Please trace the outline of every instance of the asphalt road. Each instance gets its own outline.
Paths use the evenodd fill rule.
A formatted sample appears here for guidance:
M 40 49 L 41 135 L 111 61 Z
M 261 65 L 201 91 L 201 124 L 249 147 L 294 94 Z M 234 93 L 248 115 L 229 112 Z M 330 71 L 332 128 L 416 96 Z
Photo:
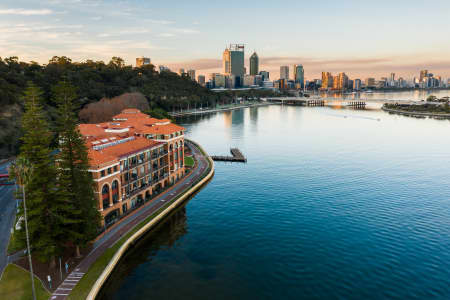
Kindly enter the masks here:
M 15 218 L 16 208 L 16 202 L 13 196 L 14 186 L 0 186 L 0 205 L 1 209 L 0 214 L 0 275 L 8 262 L 7 253 L 6 251 L 8 246 L 10 235 L 11 230 Z M 5 174 L 10 163 L 5 163 L 7 164 L 0 165 L 0 174 Z

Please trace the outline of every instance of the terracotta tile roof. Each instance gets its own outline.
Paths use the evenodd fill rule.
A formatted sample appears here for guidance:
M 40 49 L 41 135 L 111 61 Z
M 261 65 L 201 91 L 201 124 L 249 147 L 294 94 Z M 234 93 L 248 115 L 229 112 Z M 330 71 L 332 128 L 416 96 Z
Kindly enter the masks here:
M 144 134 L 162 134 L 166 135 L 185 130 L 185 128 L 175 124 L 171 123 L 164 125 L 156 125 L 143 127 L 139 127 L 138 130 Z
M 148 149 L 163 145 L 163 143 L 154 141 L 146 138 L 140 137 L 136 137 L 135 139 L 119 144 L 107 147 L 103 149 L 99 150 L 93 150 L 93 144 L 89 145 L 89 149 L 88 152 L 91 166 L 99 167 L 106 164 L 111 164 L 119 161 L 123 157 L 138 152 Z

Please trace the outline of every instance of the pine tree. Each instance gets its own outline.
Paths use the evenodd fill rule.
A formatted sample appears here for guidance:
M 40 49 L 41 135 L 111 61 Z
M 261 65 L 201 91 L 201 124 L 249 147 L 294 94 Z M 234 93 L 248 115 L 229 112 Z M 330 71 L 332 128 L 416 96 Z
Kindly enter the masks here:
M 76 221 L 71 224 L 67 231 L 67 239 L 73 243 L 76 247 L 76 255 L 80 256 L 80 247 L 83 247 L 96 236 L 100 220 L 100 215 L 97 209 L 93 188 L 93 180 L 89 171 L 89 165 L 88 150 L 85 144 L 85 141 L 78 129 L 73 101 L 76 97 L 75 88 L 66 82 L 62 82 L 53 88 L 53 94 L 58 107 L 57 129 L 59 137 L 59 145 L 60 151 L 58 155 L 58 186 L 59 194 L 71 203 L 72 211 L 70 217 Z
M 56 256 L 61 252 L 65 241 L 60 238 L 64 230 L 65 214 L 69 208 L 65 204 L 58 200 L 55 178 L 56 178 L 56 170 L 51 148 L 52 134 L 42 108 L 41 90 L 33 84 L 29 83 L 25 91 L 25 112 L 22 119 L 22 127 L 24 135 L 22 139 L 23 143 L 21 147 L 21 157 L 28 160 L 33 170 L 26 187 L 28 211 L 28 221 L 30 240 L 33 250 L 43 262 L 50 260 L 52 266 L 54 265 Z

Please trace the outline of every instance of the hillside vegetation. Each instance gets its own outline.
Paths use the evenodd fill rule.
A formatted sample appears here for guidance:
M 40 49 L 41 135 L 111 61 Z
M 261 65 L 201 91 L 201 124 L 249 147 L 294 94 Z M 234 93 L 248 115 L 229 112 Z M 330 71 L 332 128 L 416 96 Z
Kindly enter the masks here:
M 52 88 L 59 82 L 63 80 L 76 87 L 78 96 L 75 102 L 77 113 L 81 112 L 82 122 L 88 122 L 104 121 L 121 106 L 121 100 L 133 107 L 148 108 L 148 112 L 157 117 L 165 116 L 165 111 L 196 106 L 214 105 L 218 102 L 223 103 L 232 102 L 233 94 L 229 93 L 216 94 L 212 92 L 186 77 L 182 77 L 172 72 L 157 73 L 153 65 L 148 65 L 141 68 L 126 66 L 121 58 L 113 57 L 108 64 L 101 61 L 72 62 L 69 57 L 53 57 L 46 66 L 33 62 L 27 63 L 18 61 L 18 57 L 0 58 L 0 158 L 10 157 L 17 153 L 20 145 L 20 122 L 23 111 L 23 93 L 28 82 L 32 82 L 43 90 L 44 107 L 50 117 L 50 122 L 53 127 L 56 114 L 56 104 L 51 95 Z M 132 93 L 119 100 L 114 98 L 126 93 Z M 93 112 L 104 110 L 102 115 L 93 115 Z M 97 102 L 102 99 L 101 104 L 89 106 L 87 105 Z M 143 99 L 147 101 L 147 105 L 143 104 Z

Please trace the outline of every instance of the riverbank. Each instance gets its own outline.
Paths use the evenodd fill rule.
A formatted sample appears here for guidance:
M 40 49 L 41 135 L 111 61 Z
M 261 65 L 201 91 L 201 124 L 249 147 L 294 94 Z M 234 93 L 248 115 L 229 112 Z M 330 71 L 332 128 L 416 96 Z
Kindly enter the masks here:
M 198 115 L 212 113 L 228 111 L 230 111 L 243 108 L 254 107 L 266 106 L 271 105 L 271 103 L 263 102 L 264 103 L 259 102 L 257 103 L 242 104 L 226 106 L 219 108 L 209 109 L 205 109 L 189 110 L 178 112 L 170 112 L 169 115 L 173 116 L 171 117 L 176 117 L 192 115 Z
M 441 113 L 421 112 L 407 111 L 394 109 L 390 109 L 383 106 L 382 109 L 383 111 L 395 114 L 397 114 L 412 117 L 420 118 L 431 117 L 429 118 L 446 119 L 450 119 L 450 114 L 448 113 Z
M 191 148 L 193 156 L 196 161 L 196 166 L 181 180 L 164 193 L 161 194 L 130 217 L 127 223 L 118 224 L 121 226 L 109 232 L 104 236 L 93 244 L 93 248 L 73 270 L 63 282 L 54 292 L 51 299 L 55 300 L 70 299 L 85 299 L 91 293 L 97 293 L 110 274 L 121 257 L 132 244 L 143 234 L 152 228 L 177 206 L 209 180 L 214 175 L 214 166 L 208 155 L 196 143 L 186 140 L 186 144 Z

